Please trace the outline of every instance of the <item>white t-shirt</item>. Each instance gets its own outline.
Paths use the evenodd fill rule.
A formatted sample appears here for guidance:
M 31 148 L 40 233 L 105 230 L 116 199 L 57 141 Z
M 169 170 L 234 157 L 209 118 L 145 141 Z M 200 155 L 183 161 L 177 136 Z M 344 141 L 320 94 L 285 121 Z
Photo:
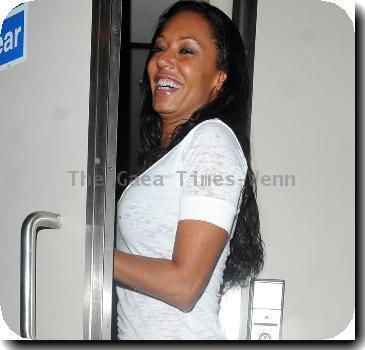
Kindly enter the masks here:
M 234 231 L 242 197 L 242 193 L 247 171 L 247 163 L 240 145 L 233 131 L 221 120 L 215 118 L 200 123 L 191 130 L 182 141 L 127 186 L 119 200 L 117 210 L 118 220 L 117 249 L 131 254 L 158 258 L 171 259 L 173 250 L 178 221 L 184 219 L 195 219 L 212 223 L 225 229 L 231 238 Z M 192 310 L 186 313 L 162 301 L 132 289 L 117 287 L 118 303 L 117 307 L 118 323 L 118 339 L 123 340 L 216 340 L 226 339 L 220 327 L 218 315 L 219 307 L 219 291 L 227 257 L 230 251 L 230 238 L 227 242 L 206 288 Z

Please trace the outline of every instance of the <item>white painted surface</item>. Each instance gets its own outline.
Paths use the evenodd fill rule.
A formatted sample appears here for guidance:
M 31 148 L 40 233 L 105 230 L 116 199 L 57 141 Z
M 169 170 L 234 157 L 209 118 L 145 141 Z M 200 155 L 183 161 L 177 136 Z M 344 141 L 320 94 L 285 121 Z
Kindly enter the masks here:
M 19 333 L 20 253 L 20 235 L 21 225 L 26 216 L 34 211 L 43 210 L 60 213 L 63 223 L 61 230 L 43 230 L 38 234 L 37 265 L 37 334 L 39 339 L 82 339 L 82 326 L 83 316 L 86 192 L 86 186 L 72 186 L 69 170 L 87 170 L 87 147 L 89 107 L 90 43 L 91 31 L 91 0 L 70 1 L 38 0 L 28 5 L 28 25 L 29 33 L 27 61 L 0 73 L 0 88 L 2 99 L 0 110 L 2 125 L 0 129 L 0 160 L 3 165 L 0 175 L 0 220 L 2 224 L 0 235 L 0 274 L 1 278 L 0 303 L 4 319 L 12 331 Z
M 354 31 L 355 29 L 355 1 L 353 0 L 323 0 L 321 1 L 332 3 L 338 6 L 344 10 L 351 21 L 353 25 Z
M 316 0 L 263 0 L 258 3 L 256 46 L 252 122 L 252 135 L 254 167 L 259 171 L 258 194 L 263 238 L 266 244 L 265 268 L 259 277 L 285 279 L 286 285 L 283 330 L 283 339 L 324 339 L 334 337 L 347 327 L 352 318 L 354 309 L 354 259 L 355 253 L 354 236 L 355 230 L 354 211 L 355 145 L 354 141 L 355 115 L 354 34 L 351 21 L 343 10 L 337 6 Z M 295 186 L 264 186 L 263 175 L 271 177 L 275 174 L 295 175 Z

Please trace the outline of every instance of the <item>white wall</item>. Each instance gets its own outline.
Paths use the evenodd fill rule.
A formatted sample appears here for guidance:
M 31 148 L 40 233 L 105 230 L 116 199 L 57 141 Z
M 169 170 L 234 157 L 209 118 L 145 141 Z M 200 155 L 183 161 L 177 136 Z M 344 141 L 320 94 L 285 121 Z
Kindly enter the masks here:
M 339 7 L 319 0 L 260 0 L 258 3 L 252 122 L 252 135 L 254 167 L 259 171 L 258 182 L 258 198 L 260 209 L 263 238 L 266 244 L 265 268 L 259 277 L 286 279 L 286 288 L 283 333 L 283 339 L 321 339 L 335 336 L 345 328 L 351 319 L 354 311 L 354 175 L 355 154 L 354 127 L 354 82 L 354 34 L 351 21 Z M 295 186 L 267 185 L 275 174 L 295 176 Z M 247 302 L 247 290 L 243 295 Z M 243 315 L 247 317 L 247 311 L 243 309 Z
M 208 2 L 212 5 L 217 7 L 221 9 L 226 14 L 231 18 L 232 18 L 233 2 L 233 0 L 209 0 Z
M 58 230 L 43 230 L 38 234 L 37 257 L 37 339 L 82 339 L 83 322 L 84 278 L 86 216 L 86 186 L 72 186 L 70 171 L 87 171 L 90 71 L 91 15 L 92 0 L 73 1 L 69 0 L 37 0 L 29 3 L 27 59 L 22 63 L 0 72 L 0 89 L 2 101 L 0 108 L 1 125 L 0 130 L 0 161 L 2 165 L 0 173 L 0 278 L 0 303 L 5 321 L 14 332 L 19 333 L 20 297 L 20 237 L 22 222 L 33 211 L 44 210 L 59 213 L 63 222 L 62 228 Z

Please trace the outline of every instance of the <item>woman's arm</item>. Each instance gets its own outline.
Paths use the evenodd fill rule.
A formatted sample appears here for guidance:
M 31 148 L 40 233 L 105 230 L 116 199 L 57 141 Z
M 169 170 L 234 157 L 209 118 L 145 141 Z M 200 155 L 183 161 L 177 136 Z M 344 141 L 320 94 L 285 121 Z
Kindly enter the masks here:
M 177 307 L 185 312 L 189 312 L 193 307 L 208 283 L 215 266 L 221 254 L 228 236 L 227 231 L 220 227 L 204 221 L 196 220 L 180 220 L 178 224 L 173 253 L 171 260 L 147 257 L 130 254 L 115 250 L 114 257 L 114 277 L 117 281 L 137 290 L 157 298 Z

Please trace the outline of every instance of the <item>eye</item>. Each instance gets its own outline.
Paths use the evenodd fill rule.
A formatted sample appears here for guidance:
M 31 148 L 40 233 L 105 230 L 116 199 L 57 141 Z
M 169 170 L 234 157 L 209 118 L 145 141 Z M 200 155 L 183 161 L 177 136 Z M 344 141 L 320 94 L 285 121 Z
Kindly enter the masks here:
M 152 50 L 153 54 L 154 53 L 162 52 L 163 50 L 164 49 L 160 46 L 154 46 Z
M 184 47 L 180 49 L 179 53 L 183 54 L 184 55 L 192 55 L 194 53 L 192 49 L 185 47 Z

